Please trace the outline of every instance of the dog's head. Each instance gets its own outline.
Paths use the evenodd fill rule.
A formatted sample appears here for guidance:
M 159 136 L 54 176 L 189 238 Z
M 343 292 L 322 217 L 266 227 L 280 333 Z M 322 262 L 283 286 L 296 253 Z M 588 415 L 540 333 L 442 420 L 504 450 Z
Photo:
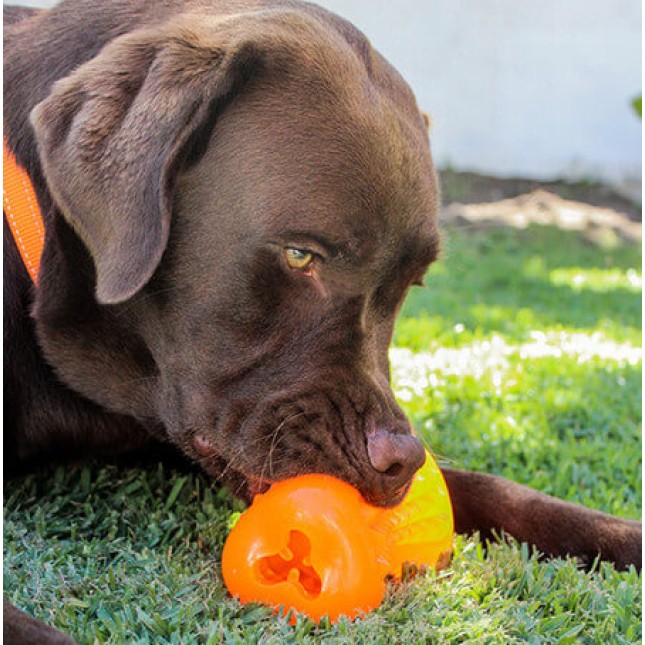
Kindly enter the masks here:
M 410 285 L 420 282 L 437 249 L 435 222 L 437 187 L 423 118 L 407 85 L 354 28 L 324 13 L 281 10 L 226 17 L 182 16 L 170 25 L 135 31 L 112 42 L 98 56 L 58 83 L 31 114 L 47 184 L 88 263 L 93 294 L 79 286 L 85 269 L 63 260 L 64 250 L 46 252 L 36 312 L 41 340 L 51 361 L 69 384 L 113 411 L 131 413 L 152 426 L 160 422 L 171 439 L 215 476 L 221 476 L 243 495 L 251 495 L 272 481 L 311 471 L 333 474 L 355 485 L 373 502 L 386 505 L 398 501 L 425 455 L 390 390 L 387 352 L 396 315 Z

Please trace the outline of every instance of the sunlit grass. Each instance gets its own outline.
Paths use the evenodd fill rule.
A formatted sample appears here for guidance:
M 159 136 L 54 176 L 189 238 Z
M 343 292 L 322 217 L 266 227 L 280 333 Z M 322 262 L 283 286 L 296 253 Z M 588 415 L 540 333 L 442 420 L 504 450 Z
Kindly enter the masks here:
M 568 286 L 575 290 L 587 289 L 598 292 L 606 292 L 621 289 L 625 289 L 629 291 L 638 292 L 642 291 L 642 275 L 637 269 L 631 268 L 626 271 L 615 269 L 584 269 L 577 267 L 556 269 L 549 273 L 550 282 L 556 286 Z
M 592 506 L 604 511 L 632 517 L 640 517 L 640 364 L 595 357 L 581 363 L 575 355 L 523 358 L 516 352 L 491 362 L 474 372 L 413 365 L 411 373 L 419 377 L 412 388 L 405 377 L 408 368 L 395 370 L 395 384 L 418 431 L 444 461 L 457 467 L 497 473 L 555 495 Z
M 442 348 L 426 352 L 414 352 L 410 349 L 393 347 L 390 352 L 393 386 L 398 397 L 403 401 L 409 401 L 412 395 L 424 396 L 428 387 L 436 387 L 444 383 L 441 377 L 445 375 L 481 378 L 486 374 L 499 386 L 502 376 L 511 369 L 510 356 L 518 356 L 525 364 L 528 359 L 552 357 L 556 358 L 573 357 L 578 364 L 597 359 L 613 360 L 618 365 L 639 365 L 642 360 L 642 348 L 633 346 L 627 342 L 620 343 L 607 339 L 599 332 L 589 335 L 582 333 L 570 334 L 566 332 L 548 333 L 533 331 L 529 342 L 518 345 L 508 345 L 501 336 L 494 334 L 492 338 L 453 348 Z

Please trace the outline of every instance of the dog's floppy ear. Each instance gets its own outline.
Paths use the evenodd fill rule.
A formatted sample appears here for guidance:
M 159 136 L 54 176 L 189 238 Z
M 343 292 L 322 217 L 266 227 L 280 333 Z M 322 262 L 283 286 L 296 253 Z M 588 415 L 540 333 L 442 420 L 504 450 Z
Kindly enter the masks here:
M 228 21 L 208 25 L 194 18 L 171 27 L 133 32 L 111 42 L 94 58 L 54 85 L 51 94 L 33 109 L 31 117 L 48 186 L 64 216 L 87 246 L 95 264 L 97 301 L 108 304 L 122 302 L 136 293 L 152 276 L 166 247 L 169 233 L 174 175 L 187 141 L 219 103 L 229 97 L 260 55 L 252 37 L 245 36 Z

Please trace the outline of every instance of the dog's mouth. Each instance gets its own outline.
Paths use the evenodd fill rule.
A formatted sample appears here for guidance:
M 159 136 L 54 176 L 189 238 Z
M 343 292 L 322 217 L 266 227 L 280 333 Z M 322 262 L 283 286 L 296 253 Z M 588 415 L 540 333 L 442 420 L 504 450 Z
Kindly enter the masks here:
M 236 467 L 219 452 L 204 432 L 196 432 L 193 437 L 193 446 L 200 464 L 209 475 L 227 487 L 232 494 L 250 504 L 256 496 L 267 492 L 278 479 L 271 479 L 251 473 Z M 401 503 L 409 489 L 413 479 L 410 479 L 395 490 L 386 491 L 378 487 L 365 489 L 358 481 L 353 482 L 368 503 L 380 507 L 394 507 Z
M 267 492 L 273 482 L 265 478 L 250 474 L 235 468 L 219 453 L 210 439 L 202 432 L 197 432 L 193 437 L 193 446 L 201 464 L 205 471 L 215 479 L 228 486 L 232 493 L 250 503 L 255 496 Z
M 235 476 L 239 477 L 239 484 L 233 484 L 234 478 L 228 481 L 228 484 L 234 494 L 246 501 L 247 503 L 251 503 L 256 496 L 267 492 L 275 482 L 250 475 L 246 475 L 236 470 Z M 363 497 L 367 503 L 377 507 L 388 508 L 397 507 L 403 500 L 409 491 L 410 483 L 389 496 L 385 497 L 381 495 L 362 492 Z
M 397 490 L 387 495 L 377 492 L 371 492 L 369 491 L 362 493 L 366 502 L 375 506 L 385 508 L 392 508 L 398 506 L 403 500 L 407 494 L 413 481 L 411 480 Z
M 231 488 L 232 492 L 249 503 L 251 503 L 256 496 L 267 492 L 272 485 L 276 482 L 245 474 L 238 471 L 235 473 L 240 479 L 240 484 L 235 489 Z M 398 506 L 403 500 L 408 492 L 412 482 L 411 481 L 393 493 L 385 495 L 368 491 L 360 491 L 363 497 L 367 503 L 377 507 L 388 508 L 392 508 Z M 230 479 L 228 486 L 231 487 Z

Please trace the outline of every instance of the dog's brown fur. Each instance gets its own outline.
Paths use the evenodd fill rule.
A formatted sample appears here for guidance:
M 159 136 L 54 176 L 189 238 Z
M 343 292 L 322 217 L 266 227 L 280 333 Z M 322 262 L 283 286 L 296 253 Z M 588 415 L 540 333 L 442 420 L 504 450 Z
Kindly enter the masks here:
M 5 43 L 5 135 L 33 180 L 46 223 L 47 237 L 38 290 L 34 290 L 5 227 L 5 462 L 21 470 L 52 459 L 71 460 L 144 448 L 156 441 L 169 442 L 246 499 L 272 481 L 311 471 L 327 472 L 353 483 L 375 504 L 390 505 L 401 499 L 418 464 L 418 447 L 389 387 L 388 347 L 395 317 L 409 285 L 420 279 L 437 252 L 436 215 L 438 194 L 424 120 L 406 83 L 353 26 L 316 6 L 287 1 L 201 0 L 140 2 L 82 0 L 39 13 L 9 12 Z M 551 555 L 571 554 L 590 562 L 598 553 L 622 567 L 640 563 L 640 525 L 565 503 L 493 476 L 446 470 L 459 531 L 505 531 Z M 309 271 L 293 271 L 285 263 L 284 248 L 312 250 L 316 258 Z M 24 615 L 12 610 L 8 615 L 16 634 Z M 35 627 L 25 616 L 23 634 Z

